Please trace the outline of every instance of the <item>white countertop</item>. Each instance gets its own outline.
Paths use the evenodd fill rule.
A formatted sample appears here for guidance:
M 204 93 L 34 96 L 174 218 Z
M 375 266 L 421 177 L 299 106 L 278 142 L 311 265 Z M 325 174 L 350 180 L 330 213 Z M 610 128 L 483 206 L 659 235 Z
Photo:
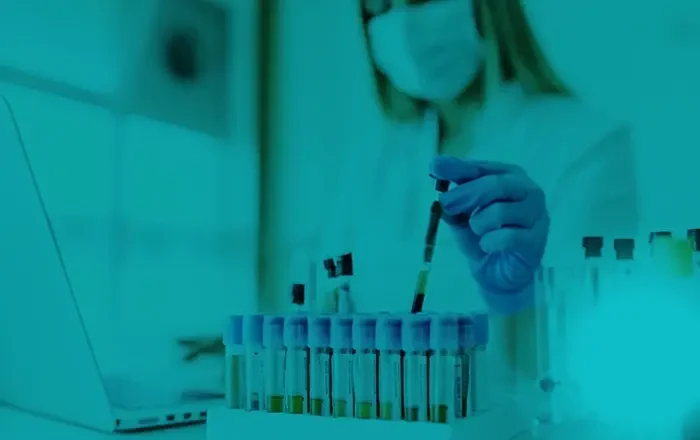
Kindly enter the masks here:
M 45 419 L 5 407 L 0 407 L 0 439 L 23 440 L 62 440 L 66 439 L 77 440 L 104 440 L 110 438 L 110 434 L 80 428 L 59 422 Z M 140 439 L 155 440 L 206 440 L 206 431 L 204 425 L 181 427 L 135 434 L 119 434 L 123 436 L 132 436 Z

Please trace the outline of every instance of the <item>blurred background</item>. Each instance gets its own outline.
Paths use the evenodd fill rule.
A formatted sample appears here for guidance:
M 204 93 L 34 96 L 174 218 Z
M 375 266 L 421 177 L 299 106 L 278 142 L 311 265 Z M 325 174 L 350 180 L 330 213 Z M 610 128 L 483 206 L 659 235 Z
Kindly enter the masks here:
M 41 186 L 98 359 L 109 369 L 163 370 L 182 357 L 182 348 L 174 342 L 179 338 L 218 334 L 225 315 L 254 311 L 276 311 L 288 308 L 292 261 L 297 254 L 312 255 L 328 201 L 334 196 L 335 168 L 350 150 L 369 152 L 381 147 L 381 117 L 377 109 L 355 0 L 65 0 L 56 3 L 37 0 L 3 0 L 0 36 L 6 43 L 0 51 L 0 92 L 12 105 Z M 649 111 L 636 115 L 645 230 L 699 227 L 691 184 L 697 172 L 697 113 L 687 111 L 687 120 L 667 120 L 667 93 L 651 93 L 647 102 Z M 563 70 L 591 62 L 583 59 L 562 61 Z M 682 102 L 696 110 L 698 101 L 687 98 Z M 131 356 L 119 355 L 126 348 Z
M 0 92 L 12 105 L 57 236 L 99 362 L 107 373 L 129 371 L 162 376 L 166 371 L 180 379 L 191 370 L 193 385 L 209 386 L 213 376 L 198 384 L 201 368 L 178 363 L 186 353 L 176 339 L 219 335 L 224 317 L 233 313 L 283 310 L 289 306 L 290 259 L 314 246 L 325 203 L 333 194 L 333 165 L 350 148 L 377 148 L 379 144 L 358 127 L 382 123 L 373 102 L 369 71 L 353 1 L 306 0 L 303 7 L 290 1 L 126 0 L 71 0 L 50 5 L 40 0 L 6 0 L 0 20 L 0 38 L 9 43 L 0 52 Z

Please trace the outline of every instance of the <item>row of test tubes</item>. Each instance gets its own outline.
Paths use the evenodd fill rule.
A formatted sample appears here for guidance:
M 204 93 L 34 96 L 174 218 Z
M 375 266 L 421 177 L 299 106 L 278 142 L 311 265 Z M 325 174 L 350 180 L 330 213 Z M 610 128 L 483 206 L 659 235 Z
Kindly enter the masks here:
M 478 361 L 488 342 L 488 318 L 486 314 L 412 315 L 308 315 L 299 313 L 285 316 L 246 315 L 230 317 L 223 337 L 226 347 L 226 405 L 232 409 L 333 417 L 447 423 L 467 417 L 479 408 Z

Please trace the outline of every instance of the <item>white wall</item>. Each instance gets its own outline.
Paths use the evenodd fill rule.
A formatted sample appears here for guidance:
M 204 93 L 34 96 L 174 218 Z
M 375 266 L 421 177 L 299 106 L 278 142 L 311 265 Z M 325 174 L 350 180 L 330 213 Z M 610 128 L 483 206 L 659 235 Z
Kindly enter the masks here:
M 279 46 L 276 75 L 271 80 L 280 94 L 272 106 L 277 131 L 275 136 L 276 170 L 279 179 L 271 192 L 276 198 L 277 215 L 284 227 L 279 230 L 278 248 L 267 252 L 273 257 L 287 262 L 292 248 L 308 246 L 324 212 L 325 198 L 334 191 L 333 174 L 343 149 L 374 148 L 379 146 L 377 135 L 381 122 L 372 94 L 365 50 L 359 30 L 355 8 L 358 2 L 350 0 L 331 2 L 320 0 L 306 0 L 302 6 L 292 0 L 281 1 L 277 17 L 280 23 L 275 43 Z M 692 185 L 700 169 L 700 135 L 697 128 L 700 121 L 700 89 L 695 81 L 690 81 L 686 70 L 660 72 L 655 82 L 642 83 L 636 92 L 628 85 L 624 94 L 618 90 L 620 98 L 632 96 L 641 104 L 634 117 L 642 231 L 671 229 L 677 231 L 700 226 L 700 203 L 695 202 Z M 598 62 L 596 49 L 585 55 L 583 50 L 577 53 L 578 65 L 574 65 L 570 56 L 565 60 L 555 60 L 554 64 L 586 73 Z M 283 304 L 288 301 L 287 288 L 294 276 L 290 267 L 276 267 L 276 297 Z M 608 88 L 614 87 L 619 75 L 610 74 Z M 647 53 L 641 64 L 655 62 Z M 676 65 L 686 65 L 691 61 L 678 58 Z M 578 34 L 570 34 L 567 41 L 579 40 Z M 586 74 L 576 76 L 577 83 L 586 80 Z M 631 106 L 619 104 L 610 107 L 626 109 Z M 358 169 L 358 179 L 364 178 Z M 600 97 L 593 104 L 600 105 Z M 604 66 L 596 74 L 604 72 Z
M 337 172 L 348 152 L 380 147 L 378 132 L 381 122 L 374 100 L 369 67 L 357 14 L 358 2 L 353 0 L 328 1 L 320 0 L 305 0 L 302 5 L 293 0 L 278 1 L 275 16 L 279 26 L 273 40 L 276 47 L 275 68 L 272 87 L 278 94 L 270 105 L 271 117 L 274 122 L 272 175 L 276 178 L 266 196 L 274 198 L 274 216 L 279 219 L 280 228 L 273 248 L 265 250 L 267 260 L 279 261 L 269 275 L 276 283 L 264 295 L 268 300 L 267 308 L 280 307 L 289 301 L 288 288 L 298 271 L 297 258 L 308 258 L 323 221 L 328 214 L 329 201 L 339 188 Z M 360 168 L 357 172 L 357 179 L 366 179 Z M 295 255 L 294 249 L 304 256 Z

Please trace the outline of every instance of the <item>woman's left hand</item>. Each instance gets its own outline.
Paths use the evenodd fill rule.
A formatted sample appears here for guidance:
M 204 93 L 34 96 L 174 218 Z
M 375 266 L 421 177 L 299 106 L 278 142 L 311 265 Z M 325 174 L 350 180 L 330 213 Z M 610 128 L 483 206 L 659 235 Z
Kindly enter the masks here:
M 546 246 L 550 222 L 544 193 L 540 187 L 532 181 L 522 169 L 513 165 L 484 161 L 466 161 L 451 157 L 436 157 L 431 166 L 432 173 L 436 178 L 450 181 L 457 185 L 441 196 L 440 200 L 443 210 L 443 219 L 451 226 L 463 254 L 467 257 L 474 277 L 481 287 L 487 301 L 492 308 L 503 313 L 513 312 L 531 304 L 533 297 L 533 283 L 535 271 L 539 268 Z

